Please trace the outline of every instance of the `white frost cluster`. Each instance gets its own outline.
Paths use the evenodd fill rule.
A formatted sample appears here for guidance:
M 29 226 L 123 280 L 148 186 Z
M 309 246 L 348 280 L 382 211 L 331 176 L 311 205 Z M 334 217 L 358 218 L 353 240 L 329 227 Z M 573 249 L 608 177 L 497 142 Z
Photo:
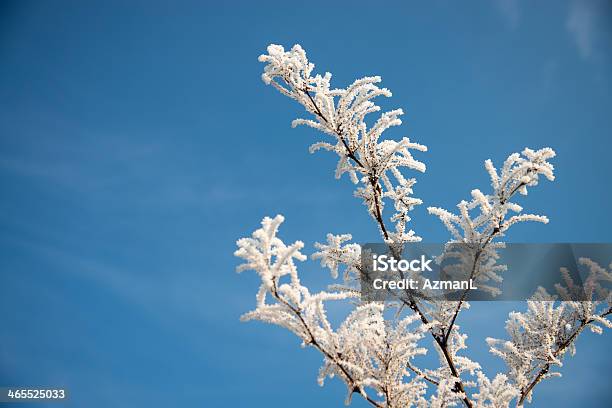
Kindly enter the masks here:
M 241 238 L 237 243 L 239 249 L 235 252 L 236 256 L 242 258 L 246 261 L 236 269 L 240 272 L 246 270 L 255 270 L 261 278 L 261 285 L 257 295 L 257 309 L 242 316 L 242 320 L 256 319 L 279 325 L 292 331 L 307 344 L 312 343 L 317 335 L 328 340 L 331 333 L 323 305 L 324 301 L 344 299 L 348 294 L 325 293 L 311 294 L 305 286 L 301 285 L 294 259 L 303 261 L 307 258 L 298 251 L 303 247 L 303 243 L 299 241 L 287 246 L 276 236 L 279 226 L 284 220 L 284 216 L 278 215 L 274 219 L 267 217 L 262 220 L 262 228 L 255 231 L 250 238 Z M 265 302 L 269 294 L 275 301 L 271 303 Z M 289 281 L 280 280 L 288 275 Z
M 265 83 L 273 86 L 283 94 L 298 101 L 314 119 L 295 119 L 292 126 L 306 125 L 321 131 L 331 137 L 330 141 L 315 143 L 310 148 L 311 152 L 321 149 L 333 151 L 339 156 L 336 172 L 337 179 L 347 172 L 357 187 L 354 194 L 363 200 L 371 215 L 377 220 L 385 240 L 399 244 L 421 240 L 412 230 L 406 231 L 406 225 L 409 220 L 408 212 L 423 201 L 412 196 L 415 179 L 404 177 L 400 170 L 406 168 L 424 172 L 426 167 L 423 163 L 413 158 L 410 150 L 427 151 L 426 147 L 405 138 L 399 141 L 381 138 L 384 131 L 391 127 L 401 125 L 402 110 L 398 109 L 383 113 L 371 127 L 366 124 L 366 116 L 381 109 L 372 100 L 379 96 L 391 97 L 391 92 L 387 89 L 376 86 L 382 79 L 377 76 L 358 79 L 345 89 L 331 89 L 331 73 L 312 75 L 314 65 L 308 61 L 305 51 L 299 45 L 295 45 L 287 52 L 281 45 L 269 45 L 266 53 L 258 58 L 266 64 L 262 78 Z M 395 212 L 391 219 L 395 224 L 395 231 L 386 231 L 382 215 L 385 197 L 392 201 Z
M 544 176 L 550 181 L 554 180 L 553 165 L 547 161 L 555 156 L 555 152 L 550 148 L 544 148 L 536 151 L 526 148 L 521 154 L 515 152 L 507 158 L 503 165 L 500 176 L 490 159 L 485 162 L 485 167 L 490 176 L 493 190 L 490 194 L 486 195 L 477 189 L 471 190 L 472 200 L 468 201 L 462 201 L 458 204 L 459 214 L 455 215 L 443 209 L 435 207 L 429 207 L 427 211 L 439 217 L 457 242 L 476 243 L 485 243 L 489 236 L 494 233 L 502 233 L 515 223 L 523 221 L 536 221 L 547 223 L 548 219 L 544 215 L 522 214 L 522 207 L 510 201 L 517 192 L 526 196 L 528 187 L 537 186 L 540 174 Z M 480 211 L 473 219 L 469 213 L 476 208 Z M 510 211 L 517 214 L 506 220 L 506 215 Z
M 477 372 L 479 392 L 473 395 L 476 408 L 496 408 L 509 407 L 512 401 L 520 395 L 519 390 L 513 384 L 508 382 L 507 376 L 503 374 L 497 374 L 491 382 L 482 372 Z
M 447 246 L 444 257 L 457 259 L 455 268 L 458 272 L 471 271 L 471 276 L 477 283 L 479 288 L 496 294 L 500 291 L 492 284 L 502 280 L 500 274 L 507 266 L 497 264 L 498 255 L 497 250 L 504 247 L 504 243 L 496 240 L 504 236 L 511 226 L 520 222 L 531 221 L 548 223 L 548 217 L 541 215 L 525 214 L 522 207 L 511 200 L 517 193 L 527 195 L 527 187 L 537 186 L 540 174 L 552 182 L 554 178 L 554 166 L 547 161 L 555 156 L 555 152 L 550 148 L 545 148 L 535 151 L 526 147 L 521 154 L 513 153 L 505 160 L 500 175 L 490 159 L 485 162 L 485 167 L 491 179 L 492 192 L 486 195 L 477 189 L 471 190 L 472 199 L 468 201 L 463 200 L 457 206 L 460 213 L 454 214 L 439 207 L 428 207 L 429 213 L 439 217 L 453 237 Z M 452 276 L 454 271 L 452 267 L 445 271 Z M 507 218 L 509 212 L 516 214 Z M 472 216 L 474 210 L 476 214 Z
M 321 259 L 321 266 L 329 268 L 331 273 L 332 278 L 337 279 L 340 266 L 345 265 L 344 276 L 344 281 L 347 282 L 351 279 L 351 275 L 358 275 L 361 262 L 361 246 L 354 243 L 344 243 L 351 240 L 352 236 L 348 234 L 339 235 L 327 234 L 327 244 L 315 243 L 315 247 L 319 250 L 312 255 L 312 259 Z

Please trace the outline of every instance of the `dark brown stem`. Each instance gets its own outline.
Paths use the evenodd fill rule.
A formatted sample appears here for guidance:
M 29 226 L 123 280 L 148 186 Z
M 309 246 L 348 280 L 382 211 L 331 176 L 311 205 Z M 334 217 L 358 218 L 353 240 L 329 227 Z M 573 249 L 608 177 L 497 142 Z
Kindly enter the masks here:
M 449 351 L 446 343 L 438 336 L 434 336 L 435 340 L 441 349 L 452 374 L 457 380 L 453 389 L 454 392 L 458 393 L 462 393 L 466 396 L 463 399 L 464 404 L 469 408 L 474 407 L 471 401 L 468 397 L 462 382 L 460 378 L 451 355 Z
M 408 361 L 407 366 L 411 371 L 412 371 L 419 377 L 437 386 L 439 385 L 439 382 L 429 377 L 421 370 L 416 367 L 412 366 Z

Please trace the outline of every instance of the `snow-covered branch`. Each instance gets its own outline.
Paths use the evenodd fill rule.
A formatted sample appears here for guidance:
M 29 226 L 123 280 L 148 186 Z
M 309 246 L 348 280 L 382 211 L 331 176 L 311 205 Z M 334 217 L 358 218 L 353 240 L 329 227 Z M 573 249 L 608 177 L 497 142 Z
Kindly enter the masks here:
M 355 196 L 361 198 L 371 214 L 376 220 L 385 240 L 399 245 L 420 240 L 413 230 L 405 230 L 410 219 L 408 212 L 423 201 L 412 196 L 415 179 L 406 177 L 401 173 L 403 168 L 424 172 L 426 167 L 423 163 L 413 158 L 410 150 L 427 151 L 426 147 L 405 137 L 399 141 L 382 138 L 383 132 L 391 127 L 400 125 L 403 111 L 398 109 L 383 113 L 370 128 L 366 123 L 366 115 L 380 111 L 380 107 L 372 101 L 379 96 L 391 97 L 389 89 L 377 87 L 382 78 L 375 76 L 358 79 L 345 89 L 331 89 L 331 73 L 313 75 L 314 64 L 308 61 L 305 51 L 298 44 L 286 52 L 282 46 L 272 44 L 267 48 L 268 53 L 260 56 L 259 61 L 266 63 L 262 78 L 265 83 L 273 86 L 283 94 L 298 101 L 314 119 L 295 119 L 291 125 L 307 125 L 328 135 L 328 140 L 310 145 L 311 153 L 321 149 L 332 151 L 338 155 L 336 179 L 347 173 L 356 186 Z M 384 198 L 392 200 L 395 212 L 391 218 L 395 225 L 395 231 L 389 231 L 383 221 Z
M 612 322 L 606 318 L 611 312 L 612 297 L 608 288 L 612 281 L 610 272 L 590 259 L 580 258 L 578 263 L 589 268 L 589 274 L 583 286 L 573 282 L 567 269 L 562 268 L 561 273 L 566 284 L 556 284 L 557 297 L 552 295 L 541 287 L 528 302 L 528 310 L 524 312 L 511 312 L 505 326 L 510 340 L 487 339 L 491 352 L 505 360 L 509 370 L 509 376 L 520 391 L 519 407 L 526 401 L 530 401 L 533 388 L 543 379 L 562 375 L 552 369 L 563 366 L 562 359 L 566 353 L 575 355 L 575 341 L 585 328 L 589 328 L 593 333 L 601 334 L 604 328 L 612 328 Z
M 313 293 L 301 283 L 297 262 L 306 261 L 301 240 L 287 245 L 277 235 L 284 218 L 279 215 L 273 218 L 264 218 L 260 227 L 249 237 L 238 240 L 235 255 L 244 260 L 237 271 L 255 270 L 261 281 L 254 310 L 243 315 L 242 320 L 258 320 L 284 327 L 300 338 L 303 346 L 310 346 L 322 354 L 323 362 L 319 375 L 320 385 L 326 378 L 339 377 L 347 387 L 347 404 L 356 392 L 375 407 L 450 407 L 463 404 L 467 407 L 500 408 L 530 401 L 534 387 L 544 379 L 557 374 L 552 368 L 562 366 L 562 359 L 567 352 L 574 353 L 574 341 L 587 327 L 596 334 L 612 325 L 607 317 L 611 314 L 609 286 L 612 280 L 612 265 L 607 269 L 588 259 L 579 260 L 591 272 L 583 285 L 575 284 L 568 270 L 560 271 L 565 283 L 556 286 L 556 298 L 540 288 L 529 302 L 525 313 L 512 312 L 506 326 L 510 340 L 487 339 L 491 352 L 505 360 L 509 372 L 488 378 L 479 364 L 467 357 L 467 335 L 461 332 L 457 320 L 460 311 L 469 307 L 464 292 L 459 302 L 409 297 L 390 304 L 360 301 L 361 268 L 362 248 L 352 241 L 351 234 L 327 235 L 326 243 L 315 243 L 316 251 L 311 257 L 330 271 L 334 280 L 342 273 L 342 283 L 329 286 L 327 290 Z M 355 195 L 362 199 L 392 254 L 399 258 L 404 245 L 421 240 L 408 226 L 410 210 L 423 202 L 413 196 L 414 178 L 405 178 L 406 169 L 424 172 L 426 166 L 411 155 L 415 151 L 427 151 L 426 147 L 404 138 L 399 141 L 383 138 L 383 132 L 401 124 L 401 108 L 387 112 L 366 124 L 367 115 L 381 111 L 373 100 L 380 96 L 391 97 L 390 90 L 379 87 L 380 77 L 364 77 L 341 89 L 331 88 L 331 74 L 313 74 L 314 67 L 299 44 L 286 51 L 281 45 L 272 45 L 258 59 L 265 64 L 263 81 L 304 106 L 309 118 L 293 120 L 293 126 L 304 125 L 317 129 L 326 135 L 326 139 L 311 146 L 309 151 L 328 150 L 337 154 L 336 178 L 347 173 L 355 186 Z M 510 155 L 498 171 L 489 159 L 484 163 L 493 187 L 488 194 L 476 189 L 471 192 L 471 200 L 458 203 L 456 213 L 435 207 L 427 208 L 430 213 L 439 217 L 452 235 L 439 261 L 450 260 L 443 270 L 448 276 L 466 270 L 480 288 L 496 294 L 506 266 L 498 264 L 498 250 L 505 245 L 502 239 L 514 224 L 529 221 L 548 223 L 547 216 L 525 213 L 514 199 L 538 184 L 541 177 L 554 181 L 554 169 L 550 161 L 556 154 L 550 147 L 537 150 L 528 149 Z M 336 326 L 327 318 L 326 305 L 334 301 L 347 302 L 353 310 Z M 425 336 L 430 336 L 440 363 L 432 368 L 418 367 L 418 358 L 428 350 L 420 345 Z M 393 215 L 383 217 L 385 203 L 393 205 Z M 388 228 L 386 221 L 394 223 L 394 230 Z
M 261 285 L 256 298 L 256 309 L 243 315 L 242 320 L 258 320 L 278 325 L 291 331 L 301 339 L 304 346 L 310 345 L 322 353 L 324 360 L 319 376 L 319 382 L 322 386 L 326 377 L 339 377 L 345 382 L 348 391 L 347 404 L 353 393 L 358 393 L 373 405 L 379 407 L 403 407 L 425 403 L 423 397 L 426 387 L 423 375 L 415 375 L 412 359 L 425 353 L 426 349 L 418 346 L 418 342 L 427 330 L 413 314 L 396 322 L 385 321 L 383 303 L 361 303 L 346 318 L 336 331 L 326 316 L 325 302 L 344 300 L 357 296 L 350 292 L 320 292 L 313 294 L 300 283 L 295 260 L 303 261 L 306 257 L 299 252 L 304 245 L 299 241 L 287 246 L 277 236 L 278 229 L 284 219 L 280 214 L 274 218 L 264 218 L 261 227 L 248 238 L 237 240 L 238 249 L 234 254 L 246 261 L 237 270 L 255 270 L 261 278 Z M 367 389 L 372 389 L 381 400 L 376 400 L 369 395 Z M 332 242 L 340 242 L 332 238 Z M 266 301 L 271 296 L 271 302 Z
M 521 154 L 513 153 L 505 161 L 499 173 L 490 159 L 485 161 L 485 167 L 491 179 L 492 192 L 486 195 L 477 189 L 472 190 L 470 201 L 461 201 L 457 206 L 459 213 L 455 214 L 439 207 L 428 207 L 429 213 L 438 216 L 451 234 L 451 239 L 447 244 L 442 258 L 455 260 L 445 271 L 451 276 L 455 270 L 463 272 L 470 271 L 468 278 L 477 282 L 479 288 L 486 290 L 494 295 L 499 293 L 499 289 L 494 285 L 502 281 L 500 273 L 506 270 L 506 266 L 496 263 L 499 258 L 498 250 L 506 245 L 498 239 L 504 237 L 510 227 L 516 223 L 530 221 L 548 223 L 548 217 L 540 215 L 525 214 L 521 206 L 511 201 L 518 194 L 527 195 L 529 187 L 537 186 L 541 175 L 550 181 L 554 181 L 554 167 L 548 160 L 555 156 L 555 152 L 550 148 L 545 148 L 535 151 L 526 147 Z M 436 319 L 440 326 L 439 329 L 444 337 L 448 337 L 459 313 L 465 305 L 464 298 L 466 291 L 463 297 L 451 308 L 447 303 L 436 305 Z M 515 214 L 508 218 L 509 213 Z

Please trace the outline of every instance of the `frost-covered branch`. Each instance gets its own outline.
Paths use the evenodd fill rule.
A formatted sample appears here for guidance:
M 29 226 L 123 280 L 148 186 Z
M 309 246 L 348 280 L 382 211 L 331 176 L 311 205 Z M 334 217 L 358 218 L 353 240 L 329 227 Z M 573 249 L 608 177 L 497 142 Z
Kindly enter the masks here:
M 462 201 L 458 204 L 459 214 L 454 214 L 441 208 L 429 207 L 429 213 L 438 216 L 450 232 L 452 237 L 446 247 L 444 257 L 457 259 L 456 268 L 461 271 L 471 271 L 468 278 L 475 280 L 480 288 L 495 294 L 499 293 L 499 289 L 489 283 L 499 283 L 502 279 L 500 273 L 506 269 L 505 265 L 497 265 L 498 249 L 503 248 L 505 244 L 495 240 L 504 236 L 511 226 L 520 222 L 532 221 L 548 223 L 548 218 L 542 215 L 524 214 L 521 206 L 510 200 L 518 193 L 526 196 L 529 188 L 538 185 L 540 174 L 552 182 L 554 178 L 554 166 L 547 161 L 555 156 L 555 152 L 548 147 L 535 151 L 525 147 L 522 154 L 514 153 L 505 160 L 500 175 L 490 159 L 485 161 L 485 167 L 491 179 L 492 192 L 486 195 L 477 189 L 471 191 L 472 199 L 469 201 Z M 444 305 L 444 314 L 438 313 L 437 318 L 441 325 L 442 335 L 446 342 L 464 302 L 467 292 L 465 290 L 454 308 L 449 310 L 448 305 Z M 476 216 L 470 216 L 472 211 L 477 211 Z M 517 214 L 507 218 L 508 213 Z
M 404 138 L 398 142 L 390 139 L 382 139 L 383 132 L 391 127 L 400 125 L 403 111 L 398 109 L 383 113 L 370 128 L 365 122 L 368 114 L 381 110 L 372 100 L 379 96 L 391 97 L 391 91 L 377 86 L 382 80 L 377 76 L 358 79 L 345 89 L 331 89 L 331 73 L 311 75 L 315 65 L 308 61 L 305 51 L 299 45 L 295 45 L 287 52 L 281 45 L 269 45 L 266 53 L 258 58 L 266 64 L 262 78 L 265 83 L 273 86 L 281 93 L 299 102 L 315 119 L 295 119 L 291 125 L 307 125 L 327 134 L 331 141 L 317 142 L 310 147 L 311 153 L 321 149 L 335 152 L 339 157 L 336 170 L 336 179 L 347 173 L 356 186 L 355 196 L 362 198 L 370 214 L 377 222 L 385 241 L 398 245 L 421 240 L 412 230 L 406 231 L 406 225 L 410 219 L 408 212 L 423 201 L 413 197 L 412 187 L 417 181 L 413 178 L 406 179 L 400 169 L 405 168 L 425 172 L 425 165 L 412 157 L 411 150 L 426 151 L 426 147 Z M 395 212 L 391 219 L 395 224 L 395 232 L 389 231 L 384 222 L 383 213 L 385 197 L 392 200 Z
M 612 323 L 606 317 L 612 313 L 610 307 L 612 299 L 608 287 L 612 283 L 611 272 L 589 259 L 580 257 L 579 264 L 589 268 L 589 274 L 583 286 L 574 283 L 567 269 L 562 268 L 561 273 L 565 282 L 556 286 L 557 296 L 550 295 L 545 289 L 540 287 L 528 303 L 528 309 L 526 313 L 511 312 L 505 326 L 511 340 L 487 339 L 491 352 L 504 360 L 509 368 L 509 376 L 520 391 L 520 397 L 517 405 L 522 406 L 525 401 L 530 401 L 533 388 L 544 379 L 561 375 L 557 372 L 551 372 L 554 366 L 562 367 L 562 358 L 566 353 L 575 354 L 575 341 L 587 326 L 594 333 L 601 334 L 604 328 L 612 328 Z
M 488 284 L 489 281 L 497 282 L 501 281 L 500 272 L 505 270 L 505 266 L 496 264 L 498 258 L 497 249 L 503 247 L 503 243 L 494 240 L 502 237 L 512 224 L 522 221 L 536 221 L 547 222 L 546 217 L 521 214 L 522 208 L 510 201 L 516 193 L 527 194 L 527 188 L 538 184 L 539 175 L 543 175 L 550 180 L 554 180 L 553 167 L 547 160 L 555 156 L 553 149 L 546 148 L 536 151 L 525 149 L 522 156 L 516 153 L 509 156 L 499 174 L 489 159 L 484 164 L 490 176 L 493 189 L 491 195 L 485 195 L 479 190 L 473 190 L 471 202 L 462 201 L 458 204 L 459 214 L 455 215 L 441 208 L 429 207 L 429 212 L 439 217 L 451 233 L 452 238 L 446 246 L 444 258 L 456 258 L 455 268 L 460 271 L 470 271 L 468 279 L 474 279 L 481 288 L 495 292 L 496 288 Z M 431 332 L 441 356 L 441 362 L 457 381 L 450 388 L 455 394 L 444 395 L 443 390 L 439 390 L 440 400 L 449 401 L 457 398 L 457 394 L 465 396 L 464 403 L 469 407 L 474 405 L 467 396 L 456 361 L 460 360 L 472 367 L 469 371 L 473 374 L 478 364 L 469 362 L 466 357 L 457 355 L 457 351 L 466 347 L 454 348 L 449 345 L 458 342 L 462 345 L 465 340 L 458 332 L 455 323 L 461 309 L 470 306 L 465 302 L 466 290 L 458 302 L 436 301 L 427 309 L 432 317 Z M 509 219 L 505 217 L 510 210 L 518 214 Z M 469 214 L 477 209 L 480 213 L 473 217 Z
M 237 243 L 239 248 L 234 254 L 246 261 L 238 267 L 238 271 L 255 270 L 261 278 L 261 285 L 256 298 L 257 304 L 256 309 L 244 315 L 242 320 L 259 320 L 281 326 L 291 331 L 301 339 L 304 346 L 309 345 L 321 352 L 325 359 L 319 375 L 319 382 L 322 386 L 325 378 L 337 376 L 345 382 L 348 390 L 347 404 L 353 393 L 358 393 L 375 407 L 401 407 L 422 404 L 426 386 L 423 380 L 426 376 L 410 372 L 422 373 L 411 361 L 416 356 L 425 354 L 426 350 L 417 344 L 427 330 L 425 326 L 417 322 L 418 317 L 414 315 L 406 317 L 392 324 L 384 319 L 384 305 L 380 303 L 362 303 L 351 312 L 336 331 L 326 317 L 325 302 L 343 300 L 356 297 L 354 292 L 320 292 L 312 295 L 305 286 L 301 285 L 294 260 L 306 260 L 301 251 L 303 244 L 299 241 L 287 246 L 277 236 L 278 228 L 285 218 L 279 215 L 272 219 L 267 217 L 262 222 L 262 227 L 254 232 L 250 238 L 242 238 Z M 377 401 L 368 394 L 366 388 L 373 389 L 382 400 Z M 272 297 L 272 303 L 267 302 L 267 296 Z

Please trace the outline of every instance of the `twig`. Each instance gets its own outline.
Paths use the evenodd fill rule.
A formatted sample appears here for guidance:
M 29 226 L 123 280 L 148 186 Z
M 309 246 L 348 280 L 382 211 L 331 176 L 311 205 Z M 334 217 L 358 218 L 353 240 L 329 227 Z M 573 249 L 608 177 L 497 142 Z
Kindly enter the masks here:
M 552 364 L 549 362 L 544 365 L 538 372 L 534 378 L 527 387 L 521 390 L 521 395 L 519 400 L 517 406 L 521 407 L 526 399 L 530 394 L 535 386 L 540 382 L 549 371 Z M 562 354 L 565 350 L 587 326 L 595 321 L 594 319 L 582 320 L 581 325 L 576 330 L 565 342 L 563 342 L 553 354 L 555 358 Z M 612 313 L 612 307 L 598 317 L 602 318 Z
M 491 242 L 497 234 L 501 233 L 503 218 L 500 217 L 497 224 L 481 246 L 476 253 L 469 278 L 472 279 L 476 271 L 476 267 L 482 253 Z M 444 335 L 444 342 L 447 342 L 459 313 L 460 312 L 464 301 L 469 289 L 464 291 L 453 314 L 452 318 L 445 334 Z M 504 205 L 519 189 L 525 185 L 522 181 L 511 190 L 507 197 L 504 197 L 502 188 L 502 195 L 500 198 L 500 204 Z
M 429 377 L 421 370 L 408 362 L 407 367 L 412 371 L 419 377 L 437 386 L 439 385 L 439 382 Z
M 346 156 L 349 158 L 368 175 L 368 179 L 374 192 L 374 201 L 375 207 L 374 216 L 380 227 L 385 240 L 389 240 L 389 235 L 382 218 L 382 213 L 379 202 L 382 200 L 380 187 L 378 182 L 378 178 L 370 172 L 356 156 L 354 151 L 350 147 L 344 135 L 340 129 L 337 127 L 333 130 L 339 138 L 346 150 Z M 330 126 L 329 120 L 324 116 L 308 89 L 305 88 L 301 90 L 309 99 L 313 107 L 314 113 Z
M 274 298 L 283 304 L 292 311 L 293 314 L 297 317 L 304 328 L 309 338 L 306 343 L 311 345 L 321 352 L 325 357 L 331 361 L 340 369 L 347 380 L 347 383 L 352 393 L 357 392 L 373 406 L 378 408 L 382 408 L 385 406 L 370 397 L 365 392 L 361 392 L 361 387 L 355 386 L 355 381 L 338 358 L 327 351 L 317 342 L 308 325 L 305 320 L 304 320 L 300 310 L 278 295 L 276 281 L 273 279 L 273 286 L 271 292 Z

